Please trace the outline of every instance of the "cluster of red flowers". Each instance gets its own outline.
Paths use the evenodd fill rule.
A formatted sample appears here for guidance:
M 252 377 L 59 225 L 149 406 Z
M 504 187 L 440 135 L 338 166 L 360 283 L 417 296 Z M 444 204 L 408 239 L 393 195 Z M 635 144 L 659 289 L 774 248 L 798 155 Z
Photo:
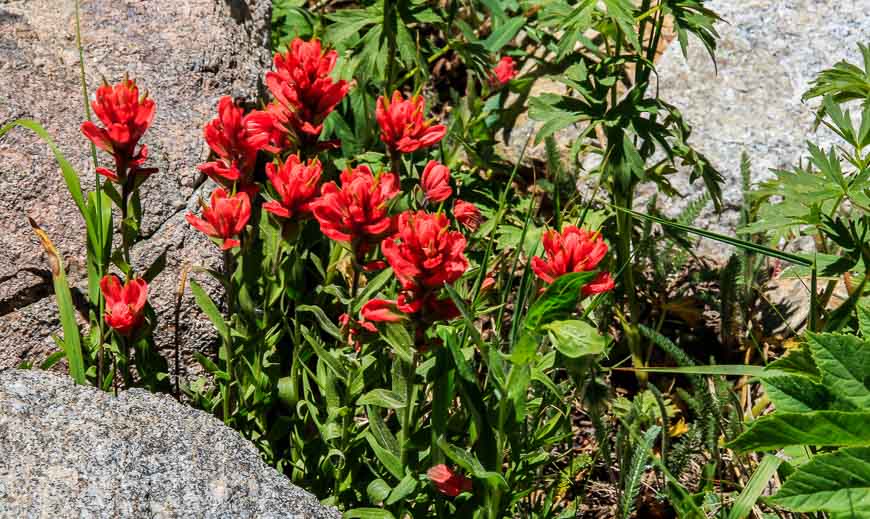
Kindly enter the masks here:
M 298 220 L 313 216 L 324 235 L 351 248 L 357 266 L 383 268 L 384 261 L 365 262 L 365 257 L 378 246 L 402 287 L 395 300 L 372 299 L 363 306 L 360 319 L 351 326 L 348 315 L 341 316 L 343 327 L 376 332 L 373 322 L 394 322 L 411 318 L 418 323 L 418 337 L 431 323 L 456 317 L 458 310 L 449 298 L 440 297 L 442 286 L 456 282 L 468 269 L 465 235 L 453 229 L 446 213 L 408 210 L 394 217 L 389 206 L 401 191 L 397 176 L 391 172 L 374 173 L 365 165 L 345 169 L 337 180 L 321 184 L 324 168 L 316 158 L 305 161 L 301 156 L 325 149 L 319 140 L 324 120 L 349 91 L 349 83 L 329 77 L 338 58 L 335 51 L 325 51 L 317 40 L 306 42 L 296 38 L 286 53 L 274 56 L 274 71 L 267 72 L 266 83 L 275 100 L 263 111 L 246 112 L 229 97 L 219 99 L 217 117 L 204 126 L 204 138 L 216 157 L 198 168 L 221 186 L 213 190 L 208 205 L 201 200 L 202 216 L 187 214 L 188 223 L 213 239 L 226 251 L 239 246 L 259 190 L 253 177 L 259 151 L 274 153 L 276 159 L 265 166 L 270 188 L 262 208 L 281 220 Z M 81 131 L 101 149 L 114 155 L 115 172 L 101 168 L 99 172 L 119 184 L 156 171 L 142 166 L 147 157 L 147 146 L 137 144 L 154 119 L 155 103 L 146 96 L 140 97 L 135 82 L 126 78 L 116 86 L 101 86 L 92 107 L 105 128 L 86 121 Z M 419 95 L 407 99 L 397 90 L 390 99 L 379 97 L 375 111 L 383 143 L 393 153 L 410 153 L 437 144 L 446 134 L 446 127 L 425 118 L 425 101 Z M 608 250 L 600 235 L 568 226 L 563 232 L 548 231 L 542 240 L 548 259 L 532 258 L 532 270 L 548 284 L 564 273 L 595 270 Z M 128 335 L 142 323 L 147 296 L 147 282 L 133 277 L 122 286 L 117 276 L 103 278 L 101 288 L 107 303 L 106 322 L 121 335 Z M 442 204 L 454 195 L 449 167 L 433 160 L 427 163 L 419 179 L 425 206 Z M 450 211 L 456 224 L 474 232 L 483 220 L 475 204 L 456 198 Z M 517 74 L 512 59 L 504 57 L 492 73 L 493 84 L 504 85 Z M 603 272 L 583 289 L 585 294 L 600 293 L 614 287 L 609 273 Z M 488 276 L 484 289 L 494 285 L 494 278 Z M 294 145 L 298 151 L 281 158 Z

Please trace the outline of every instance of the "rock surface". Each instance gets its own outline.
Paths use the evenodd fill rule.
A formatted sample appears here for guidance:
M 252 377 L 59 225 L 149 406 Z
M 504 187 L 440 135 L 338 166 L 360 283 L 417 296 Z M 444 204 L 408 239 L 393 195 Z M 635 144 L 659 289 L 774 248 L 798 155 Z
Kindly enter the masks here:
M 269 39 L 271 0 L 81 0 L 81 21 L 87 75 L 91 96 L 103 77 L 113 83 L 129 72 L 157 103 L 156 121 L 142 141 L 150 147 L 150 164 L 161 169 L 145 183 L 143 234 L 147 238 L 134 249 L 133 262 L 143 272 L 162 252 L 167 251 L 167 268 L 152 284 L 151 301 L 159 316 L 158 345 L 172 348 L 174 295 L 181 269 L 187 264 L 215 265 L 219 254 L 211 243 L 184 223 L 183 212 L 194 207 L 203 185 L 195 166 L 208 156 L 200 128 L 213 116 L 218 98 L 226 94 L 251 102 L 262 92 L 261 79 L 270 62 Z M 84 225 L 65 189 L 57 164 L 45 144 L 29 131 L 18 128 L 0 139 L 0 368 L 14 366 L 25 360 L 38 362 L 56 348 L 50 336 L 59 329 L 50 278 L 40 246 L 27 223 L 27 216 L 34 218 L 52 238 L 66 260 L 71 281 L 85 291 Z M 93 172 L 88 145 L 78 128 L 84 119 L 75 36 L 74 2 L 51 0 L 0 0 L 0 125 L 21 117 L 41 122 L 79 173 L 83 189 L 93 187 Z M 198 313 L 191 297 L 184 298 L 181 336 L 185 352 L 209 350 L 213 331 Z
M 31 518 L 39 517 L 126 518 L 154 517 L 339 519 L 339 511 L 321 506 L 313 496 L 291 484 L 285 477 L 263 463 L 253 445 L 210 415 L 180 404 L 168 396 L 159 396 L 134 388 L 115 397 L 90 387 L 75 386 L 69 378 L 42 371 L 0 370 L 0 480 L 0 517 Z
M 695 223 L 730 234 L 736 229 L 741 201 L 740 154 L 745 151 L 752 161 L 753 181 L 771 178 L 770 168 L 787 168 L 808 154 L 805 141 L 811 140 L 825 147 L 838 143 L 834 135 L 825 129 L 813 132 L 815 102 L 803 103 L 801 97 L 817 74 L 844 59 L 861 64 L 857 43 L 865 43 L 870 32 L 870 17 L 860 13 L 870 12 L 870 0 L 746 0 L 742 1 L 712 0 L 704 4 L 725 19 L 715 27 L 721 36 L 716 53 L 718 72 L 700 42 L 690 39 L 688 60 L 684 59 L 678 41 L 672 42 L 657 66 L 661 97 L 679 108 L 694 130 L 689 141 L 710 159 L 726 179 L 724 194 L 726 209 L 721 217 L 708 210 Z M 700 190 L 689 185 L 685 176 L 676 186 L 688 198 L 661 204 L 668 212 L 676 213 Z M 705 243 L 711 256 L 727 256 L 731 252 L 719 244 Z

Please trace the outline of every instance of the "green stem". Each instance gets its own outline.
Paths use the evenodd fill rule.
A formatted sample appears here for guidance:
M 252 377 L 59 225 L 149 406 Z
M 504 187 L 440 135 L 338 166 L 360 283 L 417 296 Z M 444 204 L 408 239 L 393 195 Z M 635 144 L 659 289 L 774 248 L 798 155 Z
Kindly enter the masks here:
M 396 12 L 398 8 L 398 0 L 384 0 L 384 30 L 386 30 L 388 47 L 387 52 L 385 87 L 387 99 L 391 96 L 394 84 L 395 67 L 395 63 L 397 51 L 396 34 L 397 24 L 394 22 L 396 18 Z
M 403 414 L 399 441 L 400 445 L 400 456 L 401 464 L 404 469 L 407 465 L 409 451 L 408 444 L 411 432 L 411 425 L 416 391 L 415 378 L 417 359 L 416 352 L 413 352 L 411 361 L 406 366 L 407 370 L 405 376 L 406 391 L 405 400 L 405 408 Z
M 226 389 L 223 395 L 223 417 L 224 423 L 229 425 L 231 420 L 232 391 L 232 387 L 234 380 L 234 372 L 233 359 L 234 355 L 231 334 L 228 334 L 224 341 L 224 353 L 226 361 L 226 370 L 228 379 L 226 383 Z M 224 270 L 227 281 L 227 321 L 231 325 L 234 313 L 233 268 L 233 258 L 230 251 L 224 251 L 223 256 Z

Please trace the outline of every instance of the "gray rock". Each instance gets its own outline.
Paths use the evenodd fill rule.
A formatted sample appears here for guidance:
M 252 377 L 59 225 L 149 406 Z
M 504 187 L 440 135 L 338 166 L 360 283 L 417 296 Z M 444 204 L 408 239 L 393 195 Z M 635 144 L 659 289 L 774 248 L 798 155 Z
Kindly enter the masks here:
M 727 21 L 716 26 L 721 36 L 716 54 L 718 73 L 701 43 L 690 38 L 688 60 L 684 59 L 676 39 L 666 50 L 657 67 L 661 98 L 677 106 L 694 129 L 690 140 L 725 176 L 724 196 L 725 210 L 721 216 L 714 214 L 711 207 L 696 223 L 719 232 L 734 234 L 742 201 L 739 164 L 742 151 L 747 152 L 753 163 L 753 178 L 755 182 L 771 178 L 770 169 L 788 168 L 807 155 L 806 141 L 811 140 L 827 147 L 837 143 L 835 136 L 825 128 L 813 133 L 815 103 L 801 103 L 801 97 L 816 74 L 843 59 L 861 63 L 857 43 L 865 43 L 870 30 L 870 17 L 860 14 L 870 12 L 870 0 L 747 0 L 743 1 L 711 0 L 705 4 Z M 689 185 L 687 175 L 674 184 L 687 197 L 682 200 L 662 201 L 662 208 L 673 214 L 681 210 L 701 187 Z M 705 253 L 716 258 L 726 257 L 731 251 L 720 244 L 704 243 Z
M 0 479 L 0 518 L 68 517 L 95 518 L 189 517 L 204 518 L 282 518 L 339 519 L 339 511 L 321 506 L 313 496 L 291 484 L 288 479 L 263 463 L 253 445 L 210 415 L 180 404 L 171 398 L 133 389 L 116 396 L 83 386 L 75 386 L 69 378 L 42 371 L 8 370 L 0 372 Z
M 150 163 L 161 170 L 144 184 L 143 241 L 134 248 L 133 262 L 141 273 L 163 252 L 167 251 L 167 269 L 153 282 L 150 299 L 160 319 L 156 342 L 163 348 L 172 348 L 175 291 L 182 268 L 188 264 L 217 265 L 219 256 L 215 246 L 183 222 L 184 211 L 193 207 L 202 180 L 194 167 L 205 159 L 208 151 L 202 139 L 202 125 L 214 116 L 217 99 L 226 94 L 249 102 L 261 95 L 263 74 L 270 64 L 269 39 L 271 0 L 189 0 L 182 2 L 159 0 L 82 0 L 81 21 L 88 81 L 91 96 L 103 77 L 113 83 L 129 72 L 157 103 L 156 121 L 142 141 L 150 146 Z M 84 225 L 66 191 L 59 169 L 45 144 L 29 131 L 15 129 L 0 140 L 0 368 L 14 366 L 25 360 L 39 362 L 56 348 L 50 336 L 59 329 L 50 278 L 42 251 L 26 221 L 32 216 L 52 238 L 65 259 L 71 282 L 84 292 L 86 284 Z M 87 142 L 78 129 L 84 118 L 75 38 L 74 3 L 51 0 L 5 0 L 0 3 L 0 124 L 22 117 L 41 122 L 79 173 L 84 190 L 93 187 L 93 171 Z M 213 332 L 188 295 L 182 305 L 181 334 L 185 356 L 212 348 Z

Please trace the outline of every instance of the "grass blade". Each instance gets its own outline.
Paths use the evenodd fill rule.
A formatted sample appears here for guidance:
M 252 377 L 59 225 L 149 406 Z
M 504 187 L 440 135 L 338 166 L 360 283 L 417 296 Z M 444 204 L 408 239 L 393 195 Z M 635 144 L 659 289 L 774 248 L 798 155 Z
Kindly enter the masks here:
M 69 367 L 69 372 L 76 384 L 85 384 L 86 380 L 84 362 L 81 345 L 81 338 L 71 294 L 60 254 L 47 235 L 31 217 L 29 222 L 45 250 L 52 275 L 57 304 L 61 319 L 64 337 L 62 341 Z
M 751 512 L 756 502 L 766 487 L 769 481 L 783 460 L 775 455 L 766 455 L 758 466 L 747 484 L 743 489 L 736 500 L 730 512 L 727 519 L 745 519 Z

